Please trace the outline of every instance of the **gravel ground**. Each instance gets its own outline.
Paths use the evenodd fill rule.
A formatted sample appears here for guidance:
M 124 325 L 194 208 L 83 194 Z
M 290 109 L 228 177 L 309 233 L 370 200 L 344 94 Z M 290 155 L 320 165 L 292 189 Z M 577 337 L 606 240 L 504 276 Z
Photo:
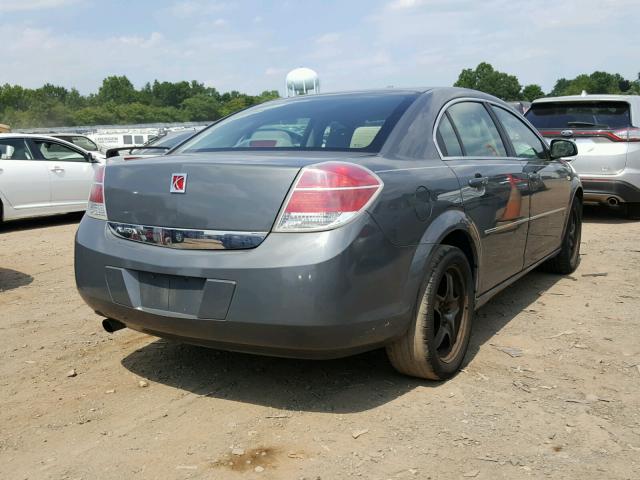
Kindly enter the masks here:
M 640 479 L 640 222 L 630 222 L 604 211 L 586 211 L 580 269 L 566 278 L 534 271 L 495 298 L 478 313 L 464 371 L 448 382 L 430 383 L 396 375 L 381 350 L 336 361 L 297 361 L 223 352 L 176 344 L 125 329 L 112 335 L 103 332 L 98 318 L 80 299 L 73 280 L 73 237 L 79 219 L 78 215 L 8 224 L 0 230 L 0 479 L 124 479 L 159 478 L 338 479 L 356 477 L 371 479 L 541 478 Z

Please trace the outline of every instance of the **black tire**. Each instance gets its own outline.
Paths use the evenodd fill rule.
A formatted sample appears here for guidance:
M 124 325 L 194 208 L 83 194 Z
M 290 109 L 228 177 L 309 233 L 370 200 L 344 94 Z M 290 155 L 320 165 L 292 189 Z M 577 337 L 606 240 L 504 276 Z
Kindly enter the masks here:
M 458 371 L 464 359 L 470 338 L 475 305 L 475 290 L 471 268 L 465 254 L 456 247 L 441 245 L 435 249 L 426 269 L 427 273 L 420 290 L 416 305 L 414 321 L 407 332 L 403 336 L 386 347 L 388 357 L 395 369 L 404 374 L 425 379 L 443 380 L 452 376 Z
M 626 214 L 627 218 L 632 219 L 640 219 L 640 203 L 627 203 L 626 206 Z
M 582 225 L 582 201 L 576 196 L 572 203 L 570 215 L 563 238 L 560 252 L 542 265 L 542 269 L 547 272 L 566 275 L 574 272 L 577 268 L 580 262 L 580 248 Z

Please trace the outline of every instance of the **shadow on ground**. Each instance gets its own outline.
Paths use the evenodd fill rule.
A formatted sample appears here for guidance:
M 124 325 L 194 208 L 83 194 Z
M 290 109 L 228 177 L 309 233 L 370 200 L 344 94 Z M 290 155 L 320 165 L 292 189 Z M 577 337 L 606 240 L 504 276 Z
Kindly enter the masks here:
M 11 221 L 4 223 L 0 223 L 0 234 L 7 232 L 23 231 L 46 228 L 52 226 L 57 226 L 78 223 L 82 218 L 85 212 L 75 212 L 73 213 L 26 219 Z
M 619 224 L 640 222 L 638 220 L 630 219 L 626 217 L 626 212 L 624 208 L 610 208 L 601 206 L 589 205 L 585 205 L 583 212 L 583 220 L 585 223 L 606 224 Z
M 418 386 L 439 387 L 443 382 L 429 382 L 403 376 L 395 372 L 387 360 L 384 349 L 342 359 L 322 361 L 284 359 L 220 351 L 199 347 L 179 344 L 164 340 L 158 340 L 132 353 L 122 360 L 122 365 L 130 371 L 151 381 L 168 385 L 201 395 L 293 411 L 312 411 L 346 413 L 365 411 L 390 402 Z M 487 342 L 522 310 L 526 308 L 562 277 L 538 272 L 533 272 L 500 294 L 479 311 L 465 363 L 471 362 L 482 345 Z
M 0 267 L 0 292 L 2 292 L 15 289 L 23 286 L 28 285 L 33 282 L 33 277 L 27 274 L 15 270 L 3 268 Z

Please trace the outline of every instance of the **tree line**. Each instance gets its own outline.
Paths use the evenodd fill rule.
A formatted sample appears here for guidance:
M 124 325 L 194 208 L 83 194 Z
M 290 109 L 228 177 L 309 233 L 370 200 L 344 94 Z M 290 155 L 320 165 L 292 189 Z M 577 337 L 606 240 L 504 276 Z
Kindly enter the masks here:
M 590 94 L 613 94 L 636 95 L 640 94 L 640 72 L 635 80 L 628 80 L 619 74 L 613 74 L 601 71 L 596 71 L 590 74 L 581 74 L 572 79 L 561 78 L 557 80 L 552 90 L 546 94 L 538 84 L 531 84 L 522 86 L 516 76 L 495 70 L 491 64 L 482 61 L 475 69 L 464 69 L 453 86 L 475 89 L 495 96 L 507 101 L 532 101 L 538 98 L 549 96 L 580 95 L 583 90 Z
M 156 81 L 146 84 L 140 89 L 136 89 L 126 76 L 110 76 L 105 78 L 96 94 L 83 95 L 75 88 L 69 89 L 47 83 L 40 88 L 30 89 L 8 84 L 0 86 L 0 122 L 15 128 L 55 127 L 81 125 L 130 124 L 163 122 L 212 121 L 244 108 L 279 97 L 278 91 L 265 91 L 256 97 L 235 91 L 223 93 L 196 81 L 164 82 Z
M 130 124 L 164 122 L 212 121 L 244 108 L 279 97 L 277 90 L 265 91 L 255 96 L 234 91 L 223 93 L 196 81 L 162 82 L 157 80 L 137 90 L 126 76 L 110 76 L 104 79 L 96 94 L 81 95 L 78 90 L 47 84 L 35 90 L 7 84 L 0 86 L 0 122 L 18 128 L 52 127 L 82 125 Z M 579 75 L 573 79 L 559 78 L 550 92 L 546 93 L 536 84 L 522 85 L 516 76 L 496 70 L 490 63 L 482 62 L 474 69 L 463 69 L 454 86 L 476 89 L 509 101 L 531 101 L 544 96 L 578 95 L 584 90 L 591 94 L 640 94 L 640 72 L 637 79 L 629 80 L 620 75 L 600 71 Z

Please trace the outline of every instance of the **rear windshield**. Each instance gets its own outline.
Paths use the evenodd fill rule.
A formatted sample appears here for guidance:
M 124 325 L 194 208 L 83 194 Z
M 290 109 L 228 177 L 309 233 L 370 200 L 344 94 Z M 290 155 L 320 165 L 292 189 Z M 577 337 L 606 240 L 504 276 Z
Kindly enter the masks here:
M 212 126 L 177 149 L 174 153 L 185 153 L 227 150 L 318 150 L 378 152 L 398 119 L 419 94 L 393 93 L 384 94 L 362 94 L 327 96 L 309 96 L 288 101 L 269 102 L 240 112 Z
M 629 104 L 625 102 L 566 102 L 533 104 L 525 116 L 537 129 L 567 128 L 576 129 L 617 129 L 631 126 L 630 109 Z

